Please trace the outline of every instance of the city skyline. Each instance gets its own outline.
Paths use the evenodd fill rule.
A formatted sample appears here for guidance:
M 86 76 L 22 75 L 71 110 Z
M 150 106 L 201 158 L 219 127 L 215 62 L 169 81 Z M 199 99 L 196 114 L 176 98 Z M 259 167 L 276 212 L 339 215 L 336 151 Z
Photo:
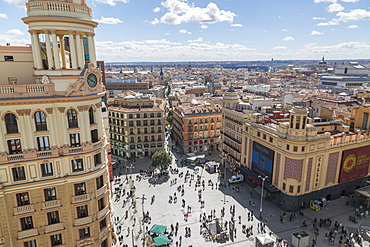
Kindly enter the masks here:
M 191 61 L 227 61 L 284 59 L 321 59 L 322 55 L 327 59 L 361 59 L 368 58 L 370 54 L 370 45 L 367 39 L 369 30 L 370 10 L 365 0 L 308 0 L 302 1 L 286 0 L 278 1 L 268 0 L 264 1 L 238 0 L 200 0 L 194 1 L 170 0 L 159 1 L 129 0 L 89 0 L 85 2 L 92 8 L 93 19 L 99 23 L 95 36 L 97 55 L 97 59 L 109 62 L 146 62 Z M 0 45 L 25 45 L 31 43 L 27 28 L 20 19 L 26 16 L 25 0 L 2 0 L 0 4 Z

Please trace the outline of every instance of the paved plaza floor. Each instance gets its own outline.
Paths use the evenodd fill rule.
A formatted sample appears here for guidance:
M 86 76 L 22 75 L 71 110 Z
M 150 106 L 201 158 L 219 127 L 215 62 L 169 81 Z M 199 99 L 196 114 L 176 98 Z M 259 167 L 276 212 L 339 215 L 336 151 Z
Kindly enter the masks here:
M 113 203 L 114 218 L 119 217 L 119 221 L 115 227 L 115 232 L 124 239 L 121 245 L 126 244 L 130 246 L 143 246 L 143 229 L 149 229 L 155 224 L 167 226 L 167 231 L 171 231 L 171 225 L 179 224 L 178 234 L 172 236 L 174 247 L 177 240 L 180 244 L 180 235 L 182 239 L 180 246 L 186 247 L 191 246 L 195 247 L 208 246 L 227 246 L 244 247 L 255 246 L 255 235 L 262 236 L 266 234 L 257 233 L 257 225 L 261 222 L 259 219 L 260 198 L 261 187 L 252 188 L 245 182 L 221 188 L 208 186 L 209 179 L 214 183 L 220 183 L 218 173 L 210 173 L 199 166 L 195 167 L 181 167 L 180 162 L 183 157 L 174 152 L 177 158 L 177 165 L 173 159 L 172 168 L 177 168 L 179 172 L 188 173 L 201 176 L 201 180 L 205 180 L 205 190 L 201 187 L 194 188 L 194 180 L 185 182 L 183 177 L 170 173 L 168 179 L 154 184 L 149 179 L 135 180 L 140 170 L 150 169 L 150 158 L 143 158 L 131 163 L 134 167 L 131 172 L 135 187 L 136 211 L 132 206 L 130 201 L 123 206 L 123 197 L 116 201 L 114 195 L 112 199 Z M 292 233 L 304 231 L 310 235 L 310 246 L 312 246 L 312 238 L 315 238 L 312 225 L 314 218 L 330 218 L 334 221 L 342 222 L 349 231 L 355 232 L 361 222 L 356 224 L 349 221 L 348 216 L 354 214 L 354 207 L 345 203 L 345 198 L 330 201 L 323 210 L 317 212 L 308 208 L 303 210 L 303 216 L 297 213 L 294 221 L 288 221 L 289 212 L 281 224 L 280 220 L 281 210 L 267 200 L 263 202 L 263 220 L 266 224 L 266 233 L 273 232 L 272 236 L 276 235 L 292 244 Z M 231 220 L 230 207 L 235 205 L 236 237 L 225 242 L 207 241 L 200 233 L 200 215 L 204 213 L 208 216 L 212 210 L 216 210 L 216 218 L 221 218 L 221 209 L 225 207 L 225 215 L 222 220 L 227 221 Z M 333 246 L 323 235 L 333 229 L 329 227 L 322 227 L 317 238 L 317 247 Z M 253 235 L 248 237 L 242 233 L 242 225 L 253 226 Z M 120 175 L 122 182 L 126 177 L 125 169 L 117 167 L 114 171 L 115 175 Z M 143 213 L 149 212 L 152 221 L 140 225 Z M 202 209 L 198 195 L 200 189 L 202 189 L 202 200 L 206 203 Z M 175 192 L 177 197 L 177 202 L 169 203 L 169 196 L 174 197 Z M 253 221 L 248 221 L 247 213 L 254 211 Z M 212 156 L 208 155 L 207 159 L 219 160 L 219 153 Z M 177 190 L 178 186 L 184 186 L 184 196 Z M 113 192 L 120 186 L 112 181 L 112 188 Z M 131 185 L 125 182 L 122 188 L 128 191 Z M 185 228 L 191 228 L 191 235 L 186 237 Z M 192 212 L 184 219 L 189 205 Z M 155 201 L 151 205 L 151 198 L 155 194 Z M 305 219 L 308 227 L 303 227 L 302 223 Z M 185 202 L 185 207 L 181 207 L 183 198 Z M 338 246 L 338 236 L 334 246 Z M 225 178 L 229 178 L 232 174 L 228 173 Z M 129 218 L 125 219 L 126 210 Z M 239 221 L 239 214 L 241 218 L 241 225 Z M 235 191 L 238 186 L 240 191 Z

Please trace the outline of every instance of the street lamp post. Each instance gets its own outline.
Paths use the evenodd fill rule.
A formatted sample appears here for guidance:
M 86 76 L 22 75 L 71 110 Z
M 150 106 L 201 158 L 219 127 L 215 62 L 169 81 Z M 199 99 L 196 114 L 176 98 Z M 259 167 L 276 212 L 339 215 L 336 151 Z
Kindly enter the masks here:
M 224 186 L 226 189 L 226 163 L 223 159 L 224 163 Z M 223 201 L 225 205 L 226 202 L 226 194 L 224 191 L 224 199 Z M 229 153 L 225 154 L 224 152 L 222 155 L 223 158 L 228 157 L 226 156 L 230 154 Z
M 268 176 L 262 177 L 259 175 L 258 177 L 262 179 L 262 187 L 261 191 L 260 206 L 260 218 L 262 221 L 262 214 L 263 206 L 262 208 L 263 204 L 263 196 L 264 184 L 265 180 L 269 177 Z

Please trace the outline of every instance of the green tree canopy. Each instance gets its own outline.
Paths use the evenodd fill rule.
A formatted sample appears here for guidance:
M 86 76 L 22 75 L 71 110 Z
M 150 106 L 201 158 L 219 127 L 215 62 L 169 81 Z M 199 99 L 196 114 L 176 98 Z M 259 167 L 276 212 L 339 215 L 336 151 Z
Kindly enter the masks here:
M 169 110 L 167 117 L 167 120 L 170 125 L 172 125 L 173 117 L 173 110 Z
M 151 166 L 162 171 L 167 170 L 172 161 L 172 159 L 170 155 L 164 150 L 159 150 L 161 151 L 158 151 L 153 154 L 152 159 Z

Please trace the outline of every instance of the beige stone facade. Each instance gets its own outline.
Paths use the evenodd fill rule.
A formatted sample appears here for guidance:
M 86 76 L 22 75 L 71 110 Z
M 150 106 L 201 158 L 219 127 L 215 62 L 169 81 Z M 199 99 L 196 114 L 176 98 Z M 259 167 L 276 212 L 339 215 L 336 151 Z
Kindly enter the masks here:
M 27 4 L 28 16 L 23 19 L 32 31 L 32 53 L 29 47 L 1 47 L 0 55 L 6 54 L 7 58 L 0 62 L 0 69 L 2 78 L 0 88 L 0 136 L 0 204 L 0 245 L 16 247 L 51 246 L 93 246 L 106 247 L 115 245 L 115 237 L 113 232 L 112 211 L 107 158 L 107 143 L 103 125 L 102 104 L 105 89 L 101 82 L 101 73 L 92 63 L 95 56 L 95 49 L 91 38 L 89 44 L 90 61 L 86 61 L 82 50 L 69 53 L 73 58 L 71 67 L 66 67 L 63 34 L 69 31 L 71 35 L 86 34 L 85 25 L 89 26 L 90 33 L 97 24 L 91 20 L 91 10 L 84 4 L 80 4 L 74 1 L 55 3 L 33 1 Z M 50 25 L 50 19 L 61 30 L 47 30 Z M 40 43 L 38 35 L 46 35 L 46 44 Z M 17 78 L 16 83 L 9 83 L 8 77 Z M 40 56 L 43 48 L 47 50 L 47 57 Z M 80 37 L 76 37 L 76 46 L 83 43 L 78 41 Z
M 111 146 L 113 157 L 119 160 L 130 158 L 146 157 L 151 156 L 157 151 L 164 149 L 165 133 L 165 104 L 162 99 L 157 100 L 152 98 L 148 95 L 136 94 L 136 96 L 128 95 L 131 92 L 127 92 L 125 97 L 118 97 L 108 103 Z

